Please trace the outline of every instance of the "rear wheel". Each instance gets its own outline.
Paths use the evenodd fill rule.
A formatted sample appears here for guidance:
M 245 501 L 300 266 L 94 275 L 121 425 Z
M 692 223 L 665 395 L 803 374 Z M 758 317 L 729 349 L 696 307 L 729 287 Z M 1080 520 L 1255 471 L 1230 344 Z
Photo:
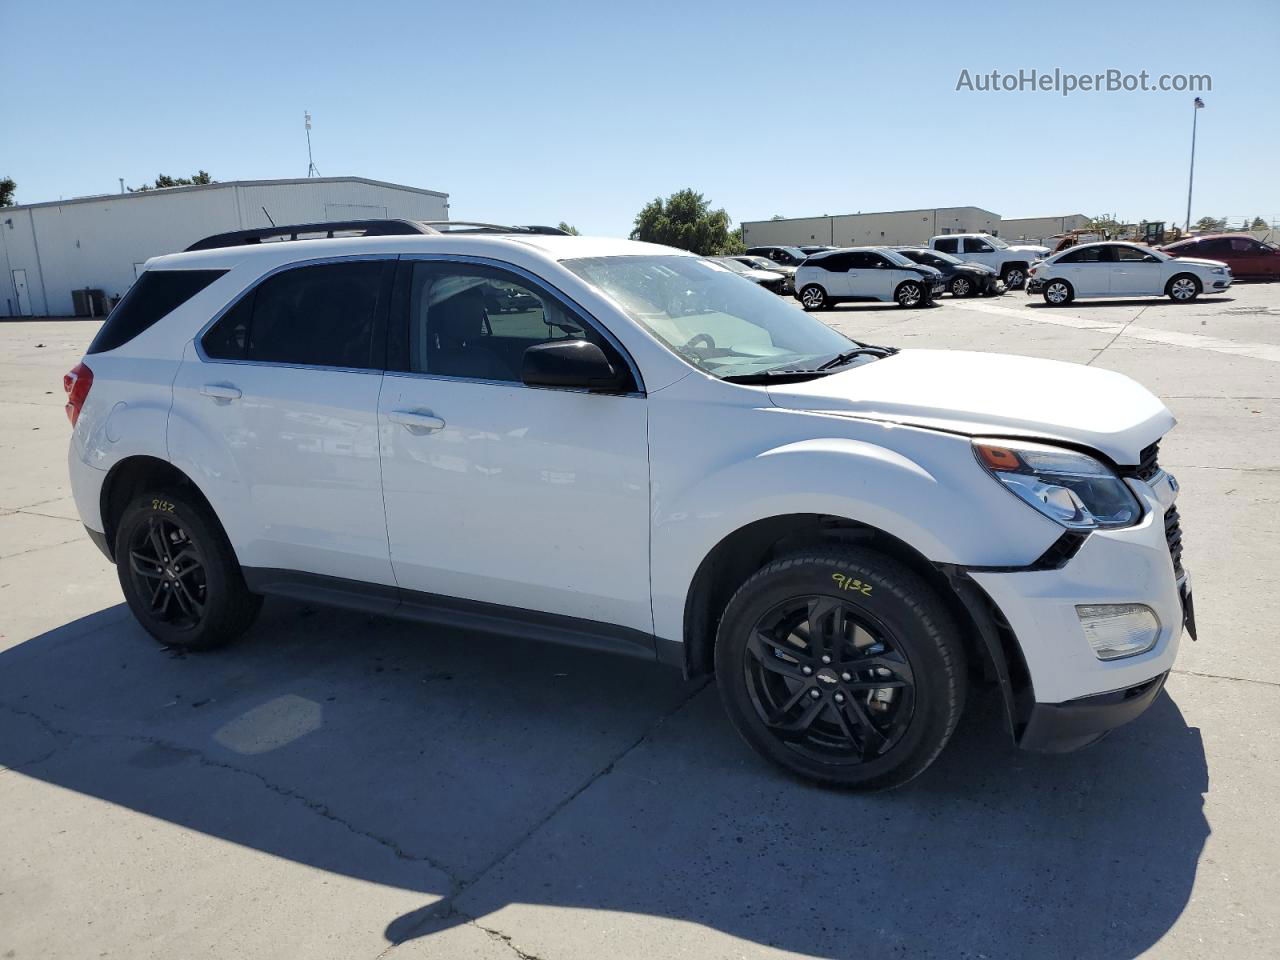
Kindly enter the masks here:
M 829 309 L 830 305 L 826 293 L 823 288 L 817 285 L 808 285 L 801 290 L 800 299 L 805 310 L 820 310 Z
M 259 611 L 262 598 L 249 592 L 231 547 L 217 521 L 201 500 L 178 487 L 152 490 L 135 498 L 125 509 L 116 528 L 115 554 L 119 580 L 129 607 L 143 627 L 164 645 L 193 649 L 206 649 L 227 643 L 247 629 Z
M 1194 276 L 1190 274 L 1179 274 L 1172 278 L 1167 285 L 1166 294 L 1173 300 L 1177 302 L 1188 302 L 1195 299 L 1200 293 L 1202 288 L 1200 281 Z
M 1065 305 L 1071 302 L 1074 297 L 1074 292 L 1070 284 L 1066 280 L 1056 279 L 1046 284 L 1042 295 L 1047 304 L 1056 306 Z
M 948 742 L 962 711 L 965 693 L 965 659 L 959 633 L 939 598 L 917 574 L 890 557 L 862 548 L 826 548 L 782 558 L 764 567 L 743 584 L 725 609 L 715 649 L 716 676 L 726 710 L 741 736 L 759 753 L 796 775 L 827 784 L 860 789 L 882 789 L 902 785 L 924 771 Z

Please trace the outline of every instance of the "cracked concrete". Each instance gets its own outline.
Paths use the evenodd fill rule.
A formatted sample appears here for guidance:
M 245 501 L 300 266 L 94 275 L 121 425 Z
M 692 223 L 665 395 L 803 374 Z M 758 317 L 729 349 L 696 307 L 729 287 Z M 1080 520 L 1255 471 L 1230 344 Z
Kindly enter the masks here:
M 1011 294 L 994 311 L 843 308 L 825 316 L 839 328 L 883 342 L 1024 352 L 1119 369 L 1162 391 L 1181 422 L 1161 449 L 1184 486 L 1180 502 L 1203 639 L 1184 645 L 1165 694 L 1145 717 L 1088 751 L 1061 758 L 1012 752 L 991 699 L 976 690 L 952 745 L 915 786 L 892 794 L 854 797 L 797 784 L 764 766 L 726 726 L 713 689 L 643 663 L 271 602 L 246 641 L 212 655 L 180 655 L 158 648 L 131 622 L 112 572 L 79 531 L 65 481 L 66 427 L 59 398 L 45 393 L 93 332 L 90 323 L 0 325 L 0 405 L 22 403 L 21 416 L 0 419 L 0 955 L 55 957 L 479 958 L 846 957 L 851 942 L 868 956 L 1201 957 L 1207 948 L 1232 957 L 1273 956 L 1280 948 L 1279 886 L 1268 799 L 1280 792 L 1280 754 L 1270 733 L 1280 720 L 1280 650 L 1272 636 L 1280 605 L 1268 575 L 1280 567 L 1280 376 L 1267 360 L 1115 336 L 1128 323 L 1256 343 L 1277 333 L 1230 306 L 1270 307 L 1280 286 L 1239 288 L 1230 304 L 1205 301 L 1189 311 L 1158 303 L 1072 305 L 1076 326 L 1026 321 L 1031 303 Z M 28 340 L 54 344 L 12 365 Z M 876 902 L 872 912 L 840 904 Z

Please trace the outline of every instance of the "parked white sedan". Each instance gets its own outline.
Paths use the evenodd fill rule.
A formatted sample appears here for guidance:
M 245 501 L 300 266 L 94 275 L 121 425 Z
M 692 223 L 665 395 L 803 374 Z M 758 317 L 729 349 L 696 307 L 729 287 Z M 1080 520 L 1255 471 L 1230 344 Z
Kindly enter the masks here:
M 1229 266 L 1221 261 L 1193 258 L 1174 258 L 1146 246 L 1120 242 L 1096 242 L 1073 247 L 1031 266 L 1027 293 L 1041 292 L 1046 302 L 1052 305 L 1064 305 L 1078 298 L 1152 296 L 1168 296 L 1175 301 L 1186 302 L 1194 299 L 1203 291 L 1220 292 L 1226 290 L 1234 280 Z

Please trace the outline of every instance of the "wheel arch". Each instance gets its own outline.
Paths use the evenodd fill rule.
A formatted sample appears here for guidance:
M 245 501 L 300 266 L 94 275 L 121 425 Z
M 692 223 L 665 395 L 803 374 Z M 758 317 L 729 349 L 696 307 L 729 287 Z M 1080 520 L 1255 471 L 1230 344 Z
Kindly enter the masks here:
M 109 469 L 100 491 L 100 508 L 108 554 L 113 561 L 116 531 L 120 517 L 130 501 L 145 489 L 161 486 L 173 486 L 188 492 L 202 504 L 216 520 L 216 515 L 206 495 L 188 475 L 168 461 L 149 455 L 133 455 L 120 460 Z
M 854 519 L 826 514 L 787 514 L 760 519 L 744 525 L 721 539 L 701 561 L 689 586 L 684 609 L 684 671 L 690 677 L 713 673 L 716 636 L 723 611 L 738 587 L 757 570 L 781 555 L 816 546 L 856 544 L 877 550 L 901 562 L 918 575 L 933 589 L 958 625 L 969 662 L 982 679 L 999 684 L 1011 728 L 1015 729 L 1021 706 L 1030 694 L 1030 678 L 1016 640 L 985 593 L 957 565 L 933 563 L 909 543 L 886 531 Z

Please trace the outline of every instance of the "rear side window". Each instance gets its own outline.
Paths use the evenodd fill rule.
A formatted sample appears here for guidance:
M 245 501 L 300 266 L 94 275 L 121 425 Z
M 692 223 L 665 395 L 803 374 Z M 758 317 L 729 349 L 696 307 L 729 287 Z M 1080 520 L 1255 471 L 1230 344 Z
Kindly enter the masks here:
M 934 248 L 940 251 L 948 253 L 954 253 L 958 252 L 958 240 L 955 238 L 947 238 L 943 239 L 939 239 L 934 242 Z
M 147 270 L 142 274 L 112 311 L 88 349 L 89 355 L 109 351 L 126 344 L 225 274 L 226 270 Z
M 213 359 L 381 370 L 384 336 L 376 334 L 380 312 L 385 310 L 394 264 L 386 261 L 357 261 L 298 267 L 268 278 L 247 294 L 208 331 L 201 342 L 206 354 Z

